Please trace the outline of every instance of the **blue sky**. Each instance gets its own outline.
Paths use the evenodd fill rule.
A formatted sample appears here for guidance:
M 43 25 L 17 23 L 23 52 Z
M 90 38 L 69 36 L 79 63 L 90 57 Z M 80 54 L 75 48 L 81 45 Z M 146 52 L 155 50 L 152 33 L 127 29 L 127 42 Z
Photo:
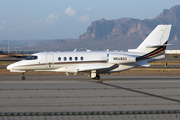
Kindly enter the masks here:
M 9 39 L 14 40 L 20 40 L 43 39 L 59 39 L 72 38 L 77 39 L 81 35 L 86 32 L 87 27 L 91 25 L 92 22 L 103 18 L 107 20 L 117 19 L 126 17 L 139 19 L 143 20 L 144 19 L 151 19 L 155 17 L 161 13 L 165 9 L 169 9 L 176 5 L 180 5 L 180 0 L 121 0 L 0 0 L 0 40 L 5 40 Z

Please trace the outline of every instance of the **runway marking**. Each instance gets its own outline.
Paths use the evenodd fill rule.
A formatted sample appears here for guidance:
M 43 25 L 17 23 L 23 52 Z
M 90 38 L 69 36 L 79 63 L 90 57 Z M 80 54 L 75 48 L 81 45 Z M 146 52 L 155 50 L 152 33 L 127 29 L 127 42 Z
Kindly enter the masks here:
M 35 89 L 27 88 L 22 89 L 16 88 L 12 89 L 0 89 L 0 91 L 10 90 L 14 91 L 19 90 L 117 90 L 120 88 L 33 88 Z M 135 89 L 180 89 L 180 87 L 143 87 L 141 88 L 132 88 Z
M 177 103 L 160 103 L 150 104 L 144 103 L 146 104 L 142 104 L 136 103 L 138 104 L 134 103 L 136 104 L 70 104 L 64 105 L 60 104 L 52 105 L 53 104 L 45 105 L 0 105 L 0 107 L 59 107 L 70 106 L 68 107 L 77 106 L 130 106 L 135 105 L 133 106 L 139 105 L 137 106 L 141 105 L 145 106 L 148 105 L 146 106 L 151 105 L 157 105 L 155 106 L 160 105 L 169 105 L 167 106 L 172 105 L 180 105 Z
M 170 98 L 158 95 L 150 93 L 140 91 L 131 89 L 129 88 L 127 88 L 119 86 L 109 84 L 105 83 L 101 82 L 103 83 L 98 83 L 101 84 L 102 84 L 113 87 L 126 90 L 134 92 L 143 94 L 151 96 L 160 98 L 172 101 L 180 103 L 180 100 Z
M 14 91 L 19 90 L 118 90 L 118 88 L 36 88 L 32 89 L 30 88 L 18 89 L 14 88 L 16 89 L 0 89 L 0 91 L 10 90 Z
M 22 99 L 26 98 L 24 99 L 29 98 L 121 98 L 125 97 L 123 98 L 132 97 L 152 97 L 148 95 L 137 95 L 135 96 L 30 96 L 26 97 L 26 96 L 24 97 L 20 96 L 12 97 L 6 96 L 8 97 L 0 97 L 2 99 L 18 99 L 16 98 L 20 99 Z M 164 95 L 167 97 L 180 97 L 180 95 Z

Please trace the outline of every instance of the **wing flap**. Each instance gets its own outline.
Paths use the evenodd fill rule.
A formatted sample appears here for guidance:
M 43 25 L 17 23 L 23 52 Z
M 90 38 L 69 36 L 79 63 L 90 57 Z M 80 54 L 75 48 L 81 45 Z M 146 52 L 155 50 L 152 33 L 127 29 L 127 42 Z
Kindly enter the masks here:
M 96 70 L 96 72 L 100 73 L 107 72 L 116 68 L 120 66 L 117 64 L 115 64 L 110 67 L 90 67 L 86 68 L 82 69 L 84 68 L 80 69 L 77 69 L 77 72 L 86 72 Z
M 144 61 L 140 61 L 142 62 L 137 62 L 136 64 L 141 66 L 148 67 L 150 66 L 148 62 Z

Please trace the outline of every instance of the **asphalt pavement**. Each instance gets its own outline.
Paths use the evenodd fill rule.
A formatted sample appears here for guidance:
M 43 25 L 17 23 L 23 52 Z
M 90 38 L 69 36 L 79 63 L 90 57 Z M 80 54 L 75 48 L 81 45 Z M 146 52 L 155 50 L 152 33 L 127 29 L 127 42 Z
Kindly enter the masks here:
M 0 111 L 3 112 L 57 112 L 70 111 L 114 111 L 119 110 L 123 111 L 140 110 L 174 110 L 180 108 L 179 100 L 180 102 L 180 76 L 176 76 L 172 78 L 172 76 L 113 76 L 101 76 L 102 83 L 97 83 L 97 80 L 92 80 L 86 76 L 27 76 L 27 79 L 23 82 L 19 76 L 0 76 Z

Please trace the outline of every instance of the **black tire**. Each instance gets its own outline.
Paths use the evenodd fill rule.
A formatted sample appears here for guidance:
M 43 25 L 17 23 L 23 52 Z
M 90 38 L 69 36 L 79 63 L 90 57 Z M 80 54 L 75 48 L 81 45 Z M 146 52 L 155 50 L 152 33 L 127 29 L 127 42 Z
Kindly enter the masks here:
M 27 78 L 24 76 L 23 75 L 22 80 L 25 80 Z
M 100 75 L 97 74 L 96 76 L 96 80 L 99 80 L 100 79 Z
M 100 79 L 100 75 L 96 74 L 96 77 L 95 77 L 91 79 L 99 80 Z

